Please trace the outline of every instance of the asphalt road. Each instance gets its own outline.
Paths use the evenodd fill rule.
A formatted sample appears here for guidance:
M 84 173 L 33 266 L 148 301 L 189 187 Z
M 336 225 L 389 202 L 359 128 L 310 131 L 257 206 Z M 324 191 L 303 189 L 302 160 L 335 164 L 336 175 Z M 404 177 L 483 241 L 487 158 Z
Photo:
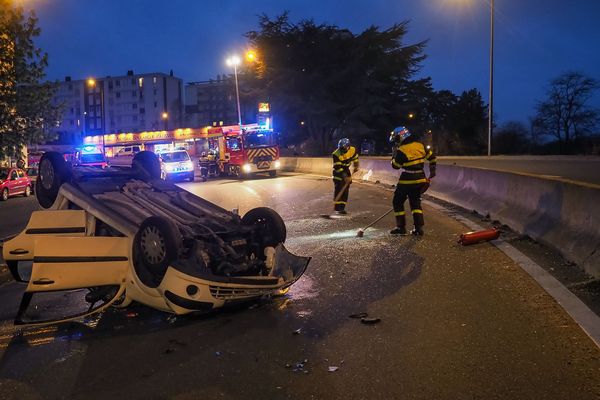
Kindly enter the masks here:
M 182 183 L 185 188 L 229 209 L 238 208 L 242 214 L 253 207 L 266 205 L 279 211 L 288 227 L 287 247 L 294 253 L 313 257 L 307 273 L 286 295 L 254 305 L 201 317 L 175 317 L 140 306 L 107 312 L 86 322 L 39 328 L 16 328 L 11 323 L 23 288 L 14 282 L 0 286 L 0 399 L 311 399 L 598 399 L 600 395 L 600 350 L 550 297 L 511 260 L 489 243 L 464 248 L 456 244 L 456 236 L 466 228 L 443 212 L 425 207 L 426 237 L 391 237 L 386 231 L 394 224 L 390 215 L 359 239 L 355 231 L 389 209 L 392 193 L 377 187 L 355 184 L 350 191 L 350 216 L 334 220 L 319 217 L 331 208 L 331 180 L 305 175 L 291 175 L 273 179 Z M 382 319 L 378 325 L 365 325 L 347 316 L 361 311 Z M 37 309 L 41 314 L 57 303 L 40 302 Z M 65 309 L 75 306 L 64 296 L 58 299 Z

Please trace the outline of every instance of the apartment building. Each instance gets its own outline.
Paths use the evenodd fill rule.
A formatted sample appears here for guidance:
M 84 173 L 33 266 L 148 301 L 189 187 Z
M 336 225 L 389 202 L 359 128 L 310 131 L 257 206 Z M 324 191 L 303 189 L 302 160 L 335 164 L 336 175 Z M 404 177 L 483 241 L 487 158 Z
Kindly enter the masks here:
M 74 138 L 105 133 L 136 132 L 177 129 L 184 126 L 182 88 L 182 80 L 170 74 L 154 73 L 135 74 L 129 70 L 126 75 L 122 76 L 73 80 L 68 76 L 64 82 L 60 82 L 54 99 L 55 103 L 63 105 L 63 118 L 57 131 L 63 137 Z
M 186 85 L 185 90 L 185 122 L 187 127 L 196 127 L 230 125 L 236 125 L 238 121 L 237 102 L 234 75 L 217 75 L 217 79 L 211 79 L 207 81 L 191 82 Z M 256 123 L 257 103 L 247 96 L 244 89 L 243 78 L 238 75 L 240 88 L 240 103 L 242 123 Z

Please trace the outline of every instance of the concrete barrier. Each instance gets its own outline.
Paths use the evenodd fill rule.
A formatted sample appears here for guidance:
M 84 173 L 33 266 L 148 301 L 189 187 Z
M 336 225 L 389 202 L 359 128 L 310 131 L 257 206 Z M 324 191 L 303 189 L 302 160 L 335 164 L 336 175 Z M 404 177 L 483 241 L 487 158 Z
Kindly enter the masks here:
M 565 258 L 578 264 L 588 273 L 596 277 L 600 277 L 600 185 L 581 184 L 529 175 L 452 165 L 438 165 L 437 175 L 428 194 L 470 210 L 474 210 L 511 227 L 514 231 L 527 235 L 540 242 L 557 249 Z M 375 158 L 360 158 L 361 169 L 357 174 L 358 179 L 389 184 L 396 184 L 399 172 L 390 168 L 389 159 Z M 285 170 L 331 176 L 331 158 L 282 158 L 282 165 Z

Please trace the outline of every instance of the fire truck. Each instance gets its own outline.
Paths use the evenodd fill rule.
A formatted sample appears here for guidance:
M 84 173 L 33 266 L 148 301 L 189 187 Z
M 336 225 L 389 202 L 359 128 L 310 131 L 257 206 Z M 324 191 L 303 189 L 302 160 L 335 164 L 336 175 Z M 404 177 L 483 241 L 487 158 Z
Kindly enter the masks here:
M 209 128 L 206 133 L 210 149 L 216 150 L 218 156 L 216 161 L 219 172 L 224 175 L 233 175 L 241 178 L 256 173 L 268 173 L 271 177 L 275 177 L 280 166 L 280 156 L 276 133 L 271 129 L 265 129 L 253 124 L 243 126 L 240 133 L 239 126 L 219 127 Z

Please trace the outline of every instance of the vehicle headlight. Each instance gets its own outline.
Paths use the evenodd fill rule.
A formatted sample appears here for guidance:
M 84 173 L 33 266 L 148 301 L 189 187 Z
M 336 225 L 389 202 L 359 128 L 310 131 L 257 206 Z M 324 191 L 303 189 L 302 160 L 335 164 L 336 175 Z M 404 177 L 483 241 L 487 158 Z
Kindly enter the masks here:
M 174 171 L 175 167 L 175 165 L 173 164 L 165 164 L 164 167 L 165 171 L 170 172 Z
M 187 161 L 186 163 L 185 161 L 185 166 L 186 170 L 188 170 L 189 171 L 194 169 L 194 166 L 192 161 Z
M 244 164 L 242 168 L 244 172 L 251 172 L 252 168 L 251 164 Z
M 278 160 L 277 159 L 274 163 L 274 168 L 279 169 L 281 165 L 281 162 Z

